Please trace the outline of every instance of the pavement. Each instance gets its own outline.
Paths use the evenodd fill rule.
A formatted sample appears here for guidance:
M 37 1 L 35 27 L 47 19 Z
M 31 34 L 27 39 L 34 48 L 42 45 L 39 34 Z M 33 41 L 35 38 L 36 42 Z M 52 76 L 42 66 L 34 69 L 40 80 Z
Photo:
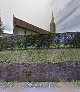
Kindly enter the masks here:
M 80 92 L 80 89 L 74 88 L 76 89 L 72 88 L 67 88 L 69 89 L 65 88 L 5 88 L 7 89 L 0 88 L 0 92 Z

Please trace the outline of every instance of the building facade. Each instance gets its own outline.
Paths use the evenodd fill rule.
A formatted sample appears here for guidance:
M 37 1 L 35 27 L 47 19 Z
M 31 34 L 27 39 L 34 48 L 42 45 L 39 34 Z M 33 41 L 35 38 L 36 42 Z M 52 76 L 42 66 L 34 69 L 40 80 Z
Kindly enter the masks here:
M 48 34 L 49 32 L 45 30 L 33 25 L 26 22 L 15 17 L 13 17 L 13 34 L 16 35 L 29 35 L 33 34 L 31 35 L 40 34 Z
M 53 14 L 52 12 L 52 19 L 50 25 L 50 32 L 40 28 L 31 24 L 17 18 L 13 16 L 13 35 L 17 36 L 18 35 L 30 35 L 43 34 L 54 33 L 55 31 L 55 26 Z

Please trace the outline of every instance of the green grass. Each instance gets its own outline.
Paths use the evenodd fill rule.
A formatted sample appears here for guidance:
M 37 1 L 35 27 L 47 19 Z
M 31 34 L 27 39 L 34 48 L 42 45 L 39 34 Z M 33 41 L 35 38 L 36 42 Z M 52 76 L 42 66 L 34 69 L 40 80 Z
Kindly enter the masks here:
M 80 49 L 43 49 L 41 50 L 20 50 L 6 51 L 0 51 L 0 62 L 12 62 L 10 63 L 15 62 L 39 62 L 37 63 L 44 62 L 54 62 L 52 63 L 63 61 L 70 61 L 68 60 L 73 61 L 80 61 Z
M 0 88 L 14 88 L 19 87 L 23 88 L 27 87 L 25 88 L 30 87 L 55 87 L 59 88 L 65 85 L 71 85 L 75 87 L 80 88 L 80 81 L 75 82 L 77 81 L 72 82 L 74 81 L 70 82 L 15 82 L 17 81 L 13 82 L 8 82 L 0 81 Z

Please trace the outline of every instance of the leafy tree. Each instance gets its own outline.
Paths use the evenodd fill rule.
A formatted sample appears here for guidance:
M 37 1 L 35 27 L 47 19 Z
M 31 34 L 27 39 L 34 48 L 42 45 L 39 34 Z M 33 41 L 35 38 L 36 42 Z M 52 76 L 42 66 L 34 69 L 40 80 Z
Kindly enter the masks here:
M 74 37 L 75 33 L 69 32 L 65 33 L 64 34 L 64 48 L 66 46 L 70 47 L 74 47 Z
M 76 32 L 72 41 L 72 43 L 73 47 L 80 48 L 80 32 Z
M 0 16 L 0 34 L 3 33 L 4 27 L 3 29 L 1 18 Z

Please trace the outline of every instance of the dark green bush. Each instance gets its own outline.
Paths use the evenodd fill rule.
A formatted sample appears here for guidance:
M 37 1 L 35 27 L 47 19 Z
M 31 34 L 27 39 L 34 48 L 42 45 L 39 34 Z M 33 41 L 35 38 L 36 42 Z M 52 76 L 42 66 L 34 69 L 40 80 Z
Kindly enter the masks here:
M 69 32 L 67 33 L 61 33 L 53 34 L 49 33 L 51 34 L 45 34 L 47 35 L 43 34 L 31 35 L 26 35 L 14 36 L 4 37 L 0 37 L 0 50 L 4 50 L 7 49 L 8 51 L 8 49 L 12 50 L 17 49 L 28 49 L 28 47 L 32 47 L 31 48 L 33 47 L 37 49 L 48 48 L 61 48 L 60 45 L 65 47 L 78 48 L 80 47 L 80 33 L 78 32 L 73 33 Z
M 49 48 L 49 45 L 52 44 L 52 40 L 53 41 L 55 36 L 53 35 L 55 34 L 49 34 L 45 35 L 43 34 L 39 34 L 37 35 L 23 35 L 25 36 L 22 35 L 18 36 L 4 37 L 0 37 L 0 50 L 9 49 L 13 50 L 16 49 L 27 49 L 29 47 L 42 48 Z

